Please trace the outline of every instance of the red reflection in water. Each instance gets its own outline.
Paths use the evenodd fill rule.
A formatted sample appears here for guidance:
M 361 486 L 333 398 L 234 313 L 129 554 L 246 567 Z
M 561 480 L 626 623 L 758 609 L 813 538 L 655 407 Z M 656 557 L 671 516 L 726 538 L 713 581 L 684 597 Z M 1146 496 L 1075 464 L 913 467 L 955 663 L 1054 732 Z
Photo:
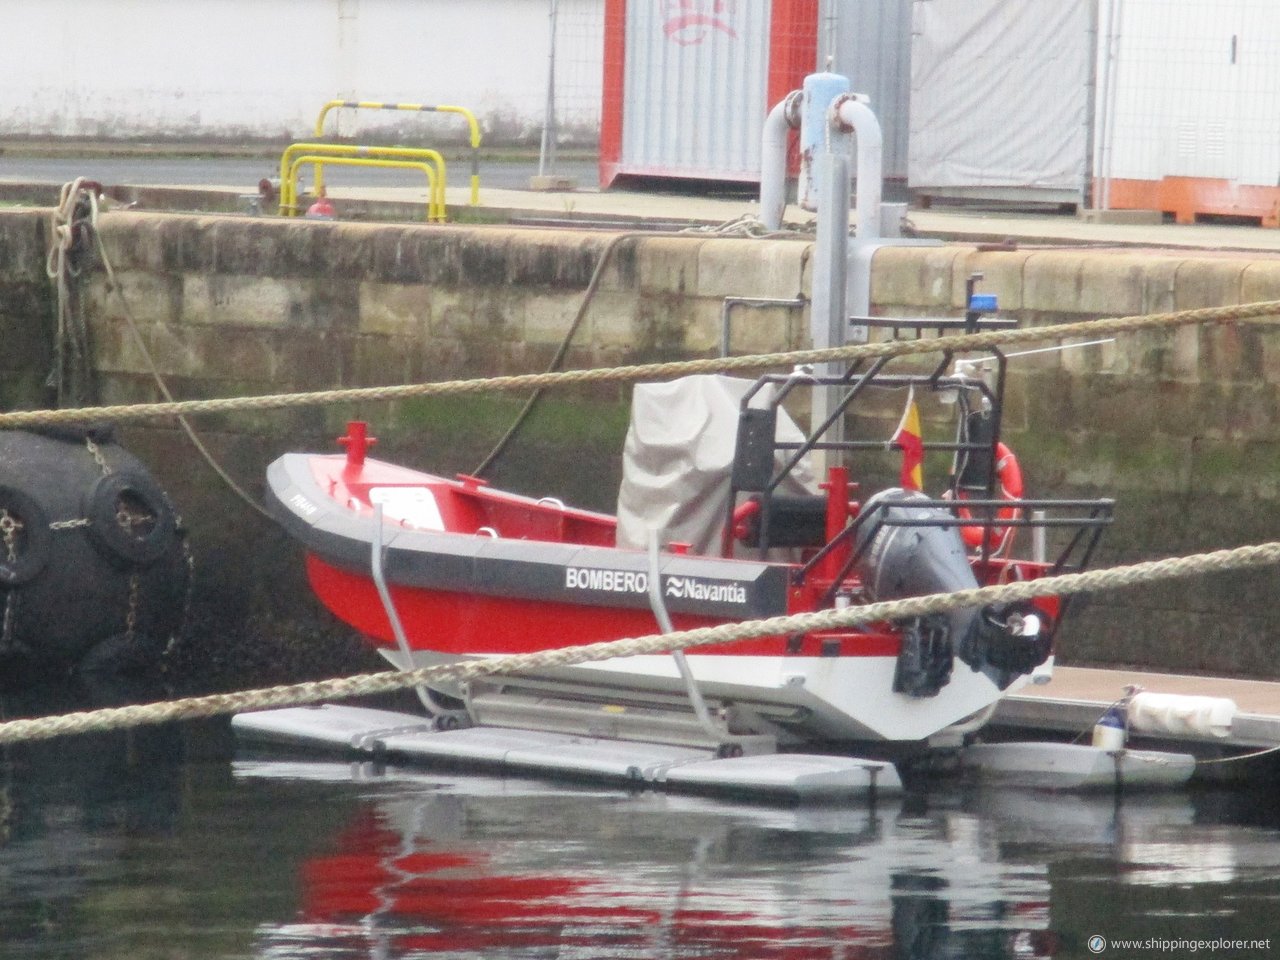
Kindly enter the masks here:
M 369 920 L 397 954 L 469 951 L 480 954 L 501 948 L 579 947 L 597 954 L 628 950 L 630 956 L 669 955 L 747 960 L 872 960 L 894 956 L 891 931 L 853 924 L 830 925 L 786 924 L 786 902 L 771 903 L 778 915 L 765 917 L 744 908 L 681 907 L 679 900 L 704 902 L 724 898 L 723 891 L 690 887 L 680 890 L 639 878 L 588 873 L 568 874 L 498 872 L 484 853 L 452 849 L 404 851 L 402 836 L 386 826 L 376 811 L 370 811 L 340 837 L 340 853 L 307 862 L 302 875 L 304 920 L 309 923 L 366 928 Z

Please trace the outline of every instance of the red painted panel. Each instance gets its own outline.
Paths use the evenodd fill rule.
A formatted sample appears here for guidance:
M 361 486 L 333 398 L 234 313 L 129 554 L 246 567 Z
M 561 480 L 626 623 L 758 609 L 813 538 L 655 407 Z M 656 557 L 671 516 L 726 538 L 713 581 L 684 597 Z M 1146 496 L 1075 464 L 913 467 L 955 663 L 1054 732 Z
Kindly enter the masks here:
M 818 0 L 774 0 L 771 13 L 770 59 L 767 83 L 767 98 L 769 109 L 789 93 L 801 87 L 804 77 L 816 70 L 818 10 Z
M 601 188 L 608 188 L 616 177 L 621 154 L 624 91 L 626 0 L 605 0 L 601 129 L 599 152 L 599 184 Z

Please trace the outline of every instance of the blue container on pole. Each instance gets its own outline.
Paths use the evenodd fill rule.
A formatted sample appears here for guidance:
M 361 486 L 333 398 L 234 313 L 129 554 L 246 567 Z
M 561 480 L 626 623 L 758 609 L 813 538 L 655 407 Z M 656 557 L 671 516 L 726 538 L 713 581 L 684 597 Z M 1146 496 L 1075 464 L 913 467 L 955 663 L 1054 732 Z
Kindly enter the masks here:
M 829 127 L 828 112 L 833 99 L 851 92 L 851 83 L 848 77 L 836 73 L 823 72 L 808 75 L 803 82 L 801 106 L 801 122 L 799 138 L 801 164 L 798 189 L 798 202 L 804 209 L 815 210 L 817 203 L 817 192 L 814 180 L 813 159 L 817 154 L 834 151 L 849 152 L 848 134 L 841 134 Z

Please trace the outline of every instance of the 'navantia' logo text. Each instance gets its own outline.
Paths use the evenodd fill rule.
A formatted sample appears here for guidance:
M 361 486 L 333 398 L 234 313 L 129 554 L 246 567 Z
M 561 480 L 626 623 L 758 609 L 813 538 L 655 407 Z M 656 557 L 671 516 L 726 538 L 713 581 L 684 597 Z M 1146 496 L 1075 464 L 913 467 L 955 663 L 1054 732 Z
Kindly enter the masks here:
M 695 578 L 675 576 L 667 578 L 665 591 L 667 596 L 672 598 L 728 603 L 745 603 L 747 598 L 745 588 L 740 584 L 732 582 L 711 582 Z

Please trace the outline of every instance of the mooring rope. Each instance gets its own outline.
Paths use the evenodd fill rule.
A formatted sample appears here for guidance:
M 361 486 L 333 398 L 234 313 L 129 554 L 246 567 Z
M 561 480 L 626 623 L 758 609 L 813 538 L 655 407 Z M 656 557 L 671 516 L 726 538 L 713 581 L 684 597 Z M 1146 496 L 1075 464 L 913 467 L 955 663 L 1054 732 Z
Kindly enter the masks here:
M 1280 316 L 1280 300 L 1249 304 L 1091 320 L 1050 326 L 954 335 L 925 340 L 899 340 L 847 346 L 725 358 L 712 358 L 605 368 L 333 390 L 313 392 L 54 410 L 13 411 L 0 414 L 0 430 L 34 425 L 108 420 L 122 422 L 164 417 L 257 410 L 294 408 L 423 397 L 529 390 L 545 387 L 662 380 L 682 376 L 715 372 L 730 372 L 943 352 L 973 351 L 1020 344 L 1213 323 L 1231 323 L 1241 320 Z
M 619 657 L 661 653 L 765 637 L 840 629 L 998 603 L 1009 603 L 1047 595 L 1066 596 L 1086 592 L 1126 588 L 1154 581 L 1276 565 L 1280 560 L 1280 540 L 1207 553 L 960 591 L 766 619 L 554 649 L 535 653 L 493 657 L 403 671 L 389 671 L 265 688 L 0 723 L 0 745 L 76 734 L 98 732 L 383 693 L 450 680 L 463 681 L 498 674 L 536 673 L 544 670 Z
M 45 385 L 53 389 L 57 402 L 83 405 L 92 399 L 92 371 L 87 323 L 84 315 L 83 290 L 93 246 L 85 237 L 95 232 L 99 209 L 96 191 L 86 187 L 86 178 L 80 178 L 62 186 L 59 203 L 50 216 L 51 243 L 46 260 L 46 276 L 55 283 L 57 324 L 54 346 L 54 363 Z

